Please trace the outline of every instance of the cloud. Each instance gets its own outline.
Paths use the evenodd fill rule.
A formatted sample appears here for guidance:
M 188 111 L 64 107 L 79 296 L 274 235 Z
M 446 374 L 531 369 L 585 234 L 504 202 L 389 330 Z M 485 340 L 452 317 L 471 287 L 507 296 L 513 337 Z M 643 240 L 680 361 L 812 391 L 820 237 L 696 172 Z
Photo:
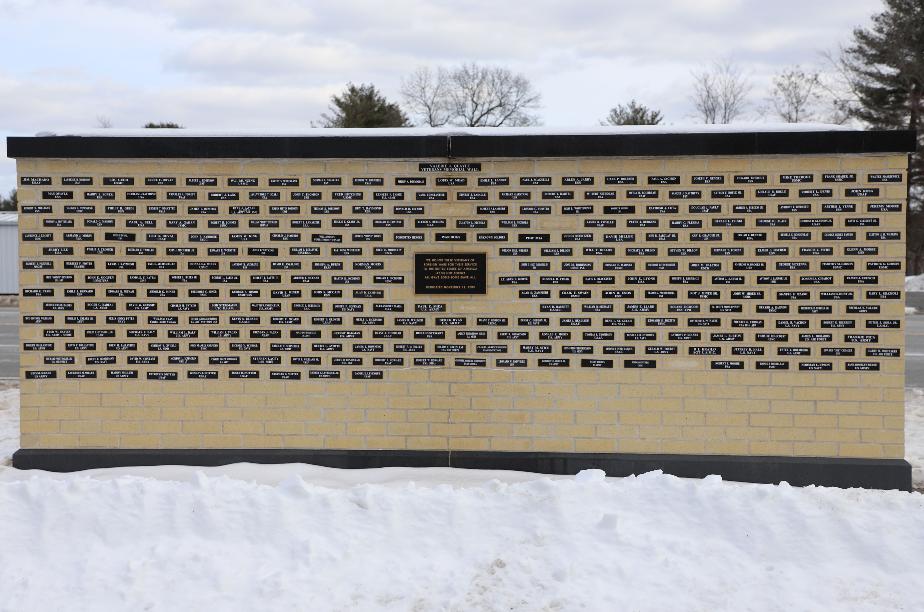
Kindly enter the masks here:
M 259 32 L 225 36 L 203 35 L 169 54 L 164 61 L 164 69 L 188 73 L 215 82 L 255 82 L 277 80 L 281 78 L 308 81 L 320 77 L 329 78 L 334 75 L 350 74 L 365 64 L 363 54 L 353 43 L 336 39 L 330 42 L 308 43 L 301 34 L 272 34 Z

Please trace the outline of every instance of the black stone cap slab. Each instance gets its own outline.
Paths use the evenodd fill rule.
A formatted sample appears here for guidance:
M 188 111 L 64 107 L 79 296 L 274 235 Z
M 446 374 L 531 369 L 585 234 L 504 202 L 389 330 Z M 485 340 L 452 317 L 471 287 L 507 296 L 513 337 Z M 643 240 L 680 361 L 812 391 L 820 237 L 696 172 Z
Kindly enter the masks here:
M 610 476 L 627 476 L 657 470 L 680 477 L 699 478 L 714 474 L 731 481 L 774 484 L 785 481 L 794 486 L 818 485 L 831 487 L 911 490 L 911 466 L 907 461 L 896 459 L 867 459 L 804 457 L 597 453 L 571 453 L 439 451 L 336 450 L 290 449 L 22 449 L 14 453 L 12 461 L 14 468 L 66 472 L 109 467 L 167 465 L 218 466 L 242 462 L 271 464 L 288 463 L 305 463 L 337 468 L 420 467 L 453 467 L 473 469 L 499 469 L 554 474 L 574 474 L 585 469 L 602 469 Z
M 444 158 L 448 156 L 448 141 L 446 136 L 433 135 L 429 136 L 364 136 L 360 137 L 320 136 L 267 136 L 263 137 L 239 136 L 206 137 L 186 136 L 126 136 L 122 137 L 80 136 L 7 137 L 7 156 L 13 158 L 293 158 Z
M 870 131 L 747 132 L 592 135 L 453 136 L 450 143 L 452 157 L 548 157 L 738 155 L 883 153 L 912 152 L 916 147 L 915 131 L 906 130 L 877 130 Z
M 494 135 L 448 134 L 394 136 L 63 136 L 7 137 L 7 156 L 14 158 L 444 158 L 648 156 L 899 153 L 916 151 L 915 132 L 906 130 L 873 130 L 866 131 L 720 132 L 689 133 L 567 134 Z

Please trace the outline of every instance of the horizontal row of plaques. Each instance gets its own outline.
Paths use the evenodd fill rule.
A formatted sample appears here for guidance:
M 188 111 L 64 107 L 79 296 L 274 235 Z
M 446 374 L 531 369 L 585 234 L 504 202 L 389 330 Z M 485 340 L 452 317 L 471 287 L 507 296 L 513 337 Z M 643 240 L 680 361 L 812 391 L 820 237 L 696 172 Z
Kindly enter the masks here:
M 221 216 L 227 227 L 241 227 L 240 217 L 246 218 L 248 223 L 275 223 L 277 228 L 282 221 L 256 220 L 248 218 L 257 215 L 288 216 L 306 213 L 314 215 L 350 215 L 345 220 L 323 217 L 316 219 L 289 219 L 289 227 L 310 227 L 325 224 L 335 227 L 345 224 L 363 225 L 365 216 L 394 215 L 394 219 L 372 219 L 372 227 L 388 222 L 404 225 L 404 216 L 427 216 L 429 205 L 385 205 L 369 204 L 345 206 L 338 204 L 303 205 L 299 204 L 276 205 L 244 204 L 239 205 L 165 204 L 73 204 L 47 203 L 43 204 L 22 204 L 20 212 L 24 214 L 63 215 L 65 224 L 69 214 L 82 216 L 100 214 L 114 215 L 120 218 L 142 214 L 180 216 L 189 218 L 170 219 L 168 223 L 198 224 L 197 217 Z M 648 204 L 643 207 L 632 204 L 610 204 L 598 206 L 594 204 L 560 205 L 559 209 L 548 205 L 475 204 L 471 215 L 483 217 L 504 216 L 518 214 L 527 216 L 560 214 L 568 216 L 605 215 L 599 222 L 605 224 L 624 223 L 626 227 L 643 220 L 621 220 L 623 216 L 639 214 L 654 215 L 743 215 L 770 214 L 774 211 L 780 215 L 803 214 L 844 215 L 865 212 L 869 214 L 899 213 L 904 210 L 903 204 L 896 202 L 872 202 L 862 206 L 852 203 L 832 203 L 816 206 L 804 203 L 778 204 L 774 207 L 751 203 L 728 206 L 719 203 L 679 205 L 669 204 Z M 486 219 L 457 219 L 454 224 L 458 229 L 485 227 Z M 730 226 L 751 225 L 750 217 L 743 217 L 729 222 Z M 500 219 L 498 223 L 518 222 L 529 226 L 532 222 L 528 218 L 519 220 Z M 702 220 L 684 218 L 670 221 L 675 225 L 683 221 L 703 224 Z M 811 218 L 791 221 L 794 226 L 812 222 Z M 447 221 L 438 217 L 426 222 L 436 224 Z M 124 223 L 137 223 L 143 220 L 125 218 Z M 753 225 L 772 223 L 757 218 Z M 89 223 L 103 224 L 109 222 L 89 219 Z M 217 224 L 217 219 L 202 222 Z M 829 226 L 835 224 L 835 218 L 831 218 Z M 827 219 L 814 222 L 828 224 Z M 156 217 L 144 222 L 157 222 Z M 441 214 L 440 210 L 430 210 L 435 214 Z M 212 225 L 220 230 L 224 226 Z
M 544 233 L 519 233 L 511 235 L 505 232 L 471 234 L 464 232 L 438 232 L 431 237 L 423 232 L 394 232 L 387 236 L 383 233 L 317 233 L 303 234 L 299 232 L 262 234 L 258 232 L 234 233 L 223 236 L 217 233 L 155 233 L 139 234 L 132 232 L 105 232 L 99 235 L 93 232 L 61 232 L 59 237 L 52 232 L 22 232 L 22 242 L 179 242 L 193 244 L 225 241 L 230 242 L 309 242 L 313 244 L 355 242 L 425 242 L 429 239 L 435 242 L 469 242 L 469 237 L 478 242 L 514 242 L 523 244 L 536 243 L 598 242 L 611 243 L 642 242 L 654 243 L 665 242 L 780 242 L 807 241 L 811 242 L 844 241 L 898 241 L 902 239 L 902 231 L 826 231 L 728 232 L 718 231 L 700 232 L 688 231 L 682 234 L 675 232 L 622 233 L 566 232 L 560 234 Z
M 511 177 L 505 176 L 476 177 L 470 182 L 479 186 L 503 186 L 512 184 L 529 185 L 592 185 L 596 184 L 615 185 L 633 185 L 643 183 L 650 185 L 678 185 L 685 182 L 695 185 L 710 185 L 730 183 L 739 184 L 766 184 L 772 177 L 767 174 L 733 174 L 727 178 L 725 174 L 694 174 L 690 175 L 664 174 L 643 176 L 622 174 L 601 176 L 589 175 L 555 177 L 548 175 Z M 340 176 L 324 176 L 263 178 L 252 176 L 237 177 L 195 176 L 180 177 L 172 176 L 103 176 L 99 183 L 110 186 L 169 186 L 184 185 L 194 187 L 254 187 L 262 184 L 270 187 L 327 186 L 383 186 L 387 180 L 384 176 L 363 176 L 347 178 Z M 773 179 L 780 184 L 829 183 L 858 183 L 858 174 L 845 172 L 824 172 L 820 173 L 787 173 L 773 175 Z M 439 186 L 466 186 L 470 184 L 467 176 L 432 177 L 424 176 L 389 176 L 389 182 L 397 186 L 415 186 L 431 184 Z M 20 185 L 33 186 L 58 184 L 64 186 L 84 186 L 96 184 L 97 177 L 85 175 L 81 176 L 20 176 Z M 894 172 L 877 172 L 865 174 L 867 183 L 901 183 L 904 179 L 903 174 Z M 420 172 L 444 172 L 448 166 L 420 165 Z M 480 171 L 480 165 L 473 165 L 468 171 Z
M 374 191 L 370 193 L 372 201 L 449 201 L 451 192 L 455 201 L 497 200 L 502 201 L 533 200 L 572 200 L 661 199 L 665 194 L 668 200 L 680 200 L 766 198 L 800 199 L 845 197 L 850 198 L 874 198 L 880 195 L 880 187 L 859 187 L 838 189 L 824 188 L 791 189 L 779 188 L 715 189 L 706 191 L 695 189 L 675 190 L 645 189 L 587 190 L 580 192 L 573 190 L 519 190 L 491 192 L 485 191 Z M 334 191 L 327 194 L 321 191 L 207 191 L 202 193 L 202 200 L 213 201 L 256 201 L 275 200 L 298 201 L 310 200 L 355 201 L 367 200 L 367 191 Z M 118 199 L 128 201 L 151 200 L 200 200 L 200 191 L 167 191 L 163 193 L 151 190 L 130 190 L 118 194 Z M 73 200 L 82 193 L 73 190 L 41 190 L 41 200 Z M 83 200 L 115 200 L 117 195 L 115 191 L 82 191 Z

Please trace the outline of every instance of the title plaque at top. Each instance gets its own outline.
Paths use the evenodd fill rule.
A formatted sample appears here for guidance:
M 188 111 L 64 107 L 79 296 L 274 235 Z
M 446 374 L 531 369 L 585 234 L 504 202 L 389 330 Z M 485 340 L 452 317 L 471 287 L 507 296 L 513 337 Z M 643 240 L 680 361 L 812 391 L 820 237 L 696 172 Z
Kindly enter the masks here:
M 419 172 L 481 172 L 481 163 L 458 163 L 448 162 L 446 163 L 419 163 Z

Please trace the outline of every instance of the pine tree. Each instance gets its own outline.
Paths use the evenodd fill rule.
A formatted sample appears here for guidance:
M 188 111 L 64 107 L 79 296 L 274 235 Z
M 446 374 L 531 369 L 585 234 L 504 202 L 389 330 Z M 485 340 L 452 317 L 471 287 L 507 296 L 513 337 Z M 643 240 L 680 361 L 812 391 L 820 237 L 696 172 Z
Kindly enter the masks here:
M 924 3 L 920 0 L 885 0 L 885 10 L 872 18 L 872 25 L 870 29 L 858 28 L 854 30 L 852 43 L 842 51 L 841 63 L 849 79 L 857 101 L 849 108 L 851 115 L 878 129 L 911 129 L 917 132 L 918 152 L 912 154 L 908 177 L 910 200 L 907 222 L 908 273 L 919 273 L 924 270 L 924 231 L 919 231 L 912 225 L 922 222 L 922 215 L 911 214 L 924 208 L 924 115 Z
M 633 99 L 626 105 L 621 104 L 611 109 L 609 114 L 601 124 L 617 126 L 622 125 L 655 125 L 660 124 L 663 118 L 661 112 L 657 110 L 651 109 L 639 103 Z
M 341 94 L 332 96 L 331 114 L 322 114 L 322 127 L 357 128 L 405 127 L 410 125 L 407 117 L 397 104 L 388 102 L 375 88 L 372 84 L 356 86 L 349 82 L 345 91 Z
M 0 197 L 0 211 L 14 211 L 18 210 L 18 205 L 17 190 L 13 189 L 10 193 L 9 199 L 1 196 Z

